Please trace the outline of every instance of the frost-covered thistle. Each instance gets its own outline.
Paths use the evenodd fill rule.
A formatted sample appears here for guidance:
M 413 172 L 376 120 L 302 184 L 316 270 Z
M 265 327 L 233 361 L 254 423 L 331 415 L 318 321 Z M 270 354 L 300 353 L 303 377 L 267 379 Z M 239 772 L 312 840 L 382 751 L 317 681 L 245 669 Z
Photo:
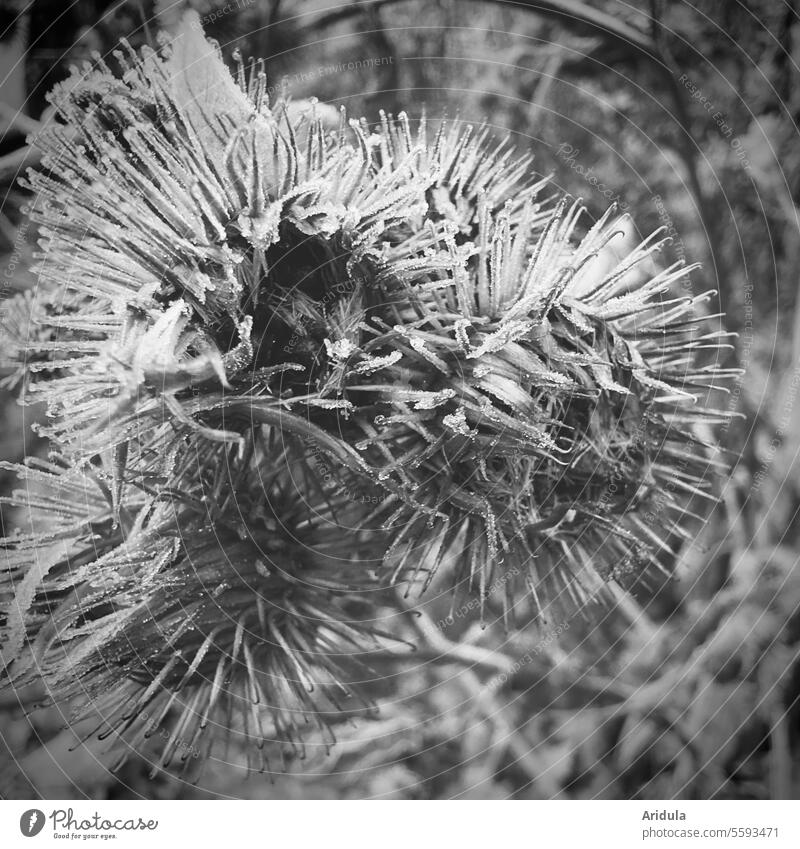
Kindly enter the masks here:
M 270 103 L 261 66 L 240 67 L 233 78 L 196 26 L 188 25 L 159 51 L 115 53 L 114 71 L 98 57 L 54 90 L 60 124 L 42 134 L 43 169 L 28 178 L 43 236 L 37 299 L 16 304 L 6 331 L 7 352 L 30 400 L 47 399 L 55 460 L 19 471 L 36 489 L 16 496 L 35 526 L 30 534 L 5 539 L 3 674 L 16 685 L 42 677 L 53 697 L 83 703 L 101 716 L 103 733 L 120 733 L 136 750 L 152 722 L 173 724 L 163 763 L 177 754 L 179 739 L 195 751 L 235 728 L 261 745 L 273 739 L 296 744 L 298 723 L 322 721 L 348 691 L 350 661 L 379 633 L 352 620 L 353 603 L 387 584 L 427 587 L 445 561 L 456 590 L 479 593 L 482 607 L 500 585 L 505 619 L 523 601 L 541 616 L 551 604 L 580 604 L 612 579 L 624 583 L 655 563 L 695 496 L 706 496 L 705 472 L 711 462 L 695 428 L 720 418 L 696 402 L 724 373 L 713 365 L 694 365 L 696 350 L 717 348 L 724 334 L 705 331 L 693 299 L 669 294 L 687 270 L 674 265 L 629 291 L 630 270 L 662 244 L 652 236 L 608 274 L 598 275 L 596 258 L 612 236 L 612 210 L 580 239 L 581 204 L 539 198 L 546 182 L 530 172 L 530 161 L 457 124 L 432 133 L 405 118 L 343 123 L 330 134 L 315 117 L 292 119 L 283 99 Z
M 408 567 L 431 578 L 444 555 L 454 556 L 456 584 L 476 589 L 483 602 L 493 584 L 504 587 L 503 609 L 507 617 L 523 583 L 538 614 L 553 600 L 563 607 L 595 597 L 611 578 L 624 585 L 642 575 L 668 547 L 668 535 L 688 536 L 680 521 L 688 514 L 687 498 L 708 498 L 706 472 L 714 463 L 694 427 L 726 417 L 696 403 L 725 374 L 716 364 L 694 365 L 697 349 L 717 349 L 725 333 L 698 331 L 705 320 L 693 308 L 707 297 L 670 296 L 671 286 L 688 272 L 677 263 L 629 291 L 630 270 L 661 246 L 656 235 L 646 240 L 607 275 L 598 278 L 593 261 L 612 236 L 611 209 L 578 243 L 572 239 L 582 210 L 579 203 L 559 202 L 540 234 L 532 235 L 532 207 L 514 211 L 509 204 L 497 215 L 481 200 L 476 240 L 458 246 L 453 231 L 444 230 L 434 251 L 409 260 L 390 249 L 382 282 L 392 307 L 389 315 L 375 317 L 347 339 L 347 363 L 342 365 L 345 398 L 355 399 L 351 421 L 361 430 L 356 446 L 380 480 L 393 481 L 405 497 L 387 519 L 396 532 L 390 553 L 397 576 Z M 364 377 L 363 359 L 376 362 Z

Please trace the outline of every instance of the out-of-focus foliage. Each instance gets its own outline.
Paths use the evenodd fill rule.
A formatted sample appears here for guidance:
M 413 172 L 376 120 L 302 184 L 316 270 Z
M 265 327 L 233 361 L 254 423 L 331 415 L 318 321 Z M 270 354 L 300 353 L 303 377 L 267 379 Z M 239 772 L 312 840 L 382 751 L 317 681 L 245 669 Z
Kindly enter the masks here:
M 673 577 L 585 621 L 579 617 L 536 636 L 478 628 L 474 609 L 446 624 L 447 602 L 434 602 L 426 619 L 410 621 L 407 633 L 424 647 L 403 662 L 389 661 L 379 672 L 411 695 L 382 703 L 380 716 L 360 718 L 357 729 L 343 732 L 332 756 L 312 755 L 300 774 L 288 774 L 275 784 L 243 779 L 241 751 L 207 769 L 197 789 L 162 774 L 151 781 L 145 759 L 130 761 L 115 779 L 91 750 L 77 758 L 57 707 L 29 722 L 14 701 L 5 705 L 4 739 L 23 769 L 8 779 L 2 795 L 30 795 L 23 772 L 45 796 L 137 794 L 169 798 L 192 795 L 439 798 L 797 797 L 800 790 L 800 707 L 798 539 L 800 417 L 796 376 L 800 358 L 800 321 L 796 302 L 799 244 L 800 154 L 795 123 L 800 116 L 800 23 L 791 7 L 763 0 L 742 4 L 707 2 L 655 4 L 642 13 L 610 0 L 591 5 L 641 33 L 657 58 L 587 25 L 491 3 L 409 0 L 332 16 L 323 2 L 258 2 L 208 22 L 208 31 L 227 49 L 267 56 L 272 85 L 285 75 L 292 93 L 377 119 L 380 108 L 456 115 L 510 132 L 522 150 L 535 149 L 539 173 L 555 172 L 555 185 L 583 199 L 596 217 L 618 195 L 644 234 L 664 225 L 673 237 L 672 257 L 704 262 L 693 276 L 695 292 L 718 288 L 728 328 L 741 334 L 729 363 L 745 370 L 728 403 L 744 417 L 715 434 L 735 466 L 718 507 L 695 540 L 665 565 Z M 34 120 L 43 106 L 39 95 L 66 72 L 61 59 L 89 46 L 105 51 L 123 34 L 138 46 L 157 28 L 153 11 L 169 26 L 172 3 L 138 4 L 120 4 L 105 18 L 99 4 L 80 2 L 78 19 L 30 45 L 27 62 Z M 3 406 L 6 435 L 23 434 L 17 406 Z M 10 208 L 6 239 L 16 240 L 16 198 Z M 187 2 L 205 16 L 215 14 L 215 3 Z M 22 447 L 3 445 L 3 459 L 22 457 Z M 44 3 L 34 5 L 33 23 L 48 14 Z M 7 174 L 2 192 L 17 191 Z M 630 228 L 622 240 L 639 242 Z

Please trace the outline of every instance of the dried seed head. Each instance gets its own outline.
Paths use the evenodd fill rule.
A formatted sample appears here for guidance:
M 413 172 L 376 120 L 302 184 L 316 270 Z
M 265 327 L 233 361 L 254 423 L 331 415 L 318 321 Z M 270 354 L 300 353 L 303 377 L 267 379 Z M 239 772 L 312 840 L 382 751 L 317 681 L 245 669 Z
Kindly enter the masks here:
M 424 588 L 444 562 L 456 586 L 486 598 L 500 594 L 507 619 L 523 596 L 543 615 L 550 604 L 582 603 L 613 579 L 624 581 L 653 565 L 696 498 L 707 497 L 708 450 L 696 433 L 720 417 L 701 400 L 728 373 L 694 356 L 724 343 L 724 333 L 704 332 L 697 299 L 673 296 L 671 288 L 688 270 L 674 266 L 631 285 L 630 269 L 658 249 L 658 238 L 648 239 L 610 271 L 597 271 L 614 211 L 578 239 L 581 205 L 540 203 L 543 181 L 505 147 L 488 147 L 485 132 L 445 125 L 430 137 L 424 119 L 414 133 L 407 118 L 345 123 L 330 133 L 318 118 L 269 100 L 261 66 L 231 76 L 193 17 L 160 52 L 119 52 L 120 76 L 97 59 L 55 89 L 60 124 L 42 135 L 43 170 L 28 176 L 44 238 L 36 300 L 19 300 L 4 332 L 29 397 L 48 399 L 58 463 L 21 471 L 35 483 L 44 512 L 32 534 L 4 541 L 8 561 L 3 654 L 5 673 L 17 682 L 42 675 L 56 698 L 87 698 L 102 715 L 104 732 L 121 734 L 137 749 L 153 723 L 173 722 L 163 760 L 238 729 L 249 739 L 296 741 L 298 721 L 322 722 L 349 683 L 349 655 L 374 634 L 349 613 L 379 562 L 384 583 L 418 578 Z

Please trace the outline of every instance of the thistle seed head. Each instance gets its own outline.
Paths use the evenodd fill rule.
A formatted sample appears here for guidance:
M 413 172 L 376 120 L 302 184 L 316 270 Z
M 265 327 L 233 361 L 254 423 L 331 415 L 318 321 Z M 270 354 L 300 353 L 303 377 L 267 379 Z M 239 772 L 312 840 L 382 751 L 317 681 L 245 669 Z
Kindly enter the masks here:
M 47 399 L 55 460 L 19 470 L 35 488 L 17 496 L 35 526 L 30 534 L 5 539 L 4 674 L 15 683 L 42 676 L 54 698 L 85 701 L 101 714 L 103 733 L 121 735 L 136 749 L 154 723 L 173 722 L 164 764 L 179 751 L 175 740 L 211 743 L 235 728 L 258 744 L 277 739 L 298 746 L 298 724 L 325 722 L 349 688 L 352 655 L 380 634 L 352 614 L 365 592 L 399 581 L 423 589 L 442 571 L 459 592 L 478 593 L 482 609 L 496 602 L 509 623 L 522 602 L 544 617 L 552 606 L 582 605 L 614 580 L 625 585 L 658 564 L 700 499 L 711 497 L 708 472 L 716 463 L 707 433 L 724 416 L 703 403 L 730 373 L 716 365 L 726 334 L 709 329 L 698 298 L 674 291 L 690 270 L 674 265 L 650 276 L 629 274 L 664 243 L 655 233 L 608 272 L 598 258 L 613 235 L 614 209 L 587 229 L 581 204 L 540 198 L 546 182 L 507 146 L 491 147 L 483 131 L 444 124 L 436 131 L 383 115 L 377 125 L 345 120 L 331 133 L 317 117 L 269 100 L 262 66 L 240 67 L 233 78 L 192 19 L 160 51 L 118 51 L 115 72 L 98 57 L 55 89 L 58 123 L 42 135 L 43 169 L 28 176 L 42 235 L 37 297 L 18 300 L 3 333 L 29 400 Z

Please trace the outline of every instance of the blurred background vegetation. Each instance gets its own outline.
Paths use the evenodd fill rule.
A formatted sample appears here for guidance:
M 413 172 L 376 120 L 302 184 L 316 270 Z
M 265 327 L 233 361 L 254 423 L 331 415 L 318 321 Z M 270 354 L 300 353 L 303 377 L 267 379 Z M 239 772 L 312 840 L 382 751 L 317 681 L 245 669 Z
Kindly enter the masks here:
M 447 602 L 432 596 L 406 630 L 421 649 L 413 656 L 387 660 L 374 694 L 381 713 L 341 727 L 338 745 L 328 757 L 312 742 L 309 757 L 273 779 L 246 776 L 234 744 L 227 761 L 209 763 L 195 784 L 163 773 L 151 778 L 146 751 L 111 776 L 98 741 L 72 752 L 73 732 L 63 730 L 63 705 L 31 715 L 13 693 L 3 696 L 0 796 L 152 797 L 635 798 L 798 798 L 800 794 L 800 551 L 798 451 L 800 447 L 800 312 L 797 297 L 800 262 L 800 150 L 796 124 L 800 110 L 800 27 L 795 0 L 655 2 L 633 6 L 613 0 L 508 3 L 471 0 L 387 0 L 333 4 L 324 0 L 77 0 L 15 0 L 0 13 L 0 285 L 3 299 L 36 286 L 28 269 L 37 234 L 24 224 L 25 193 L 15 185 L 21 170 L 37 161 L 25 138 L 48 118 L 46 93 L 72 64 L 113 49 L 121 36 L 140 47 L 175 25 L 184 8 L 195 8 L 224 52 L 265 57 L 272 85 L 286 84 L 297 102 L 317 97 L 333 123 L 340 107 L 374 122 L 383 110 L 487 124 L 522 150 L 535 150 L 537 170 L 552 177 L 554 187 L 583 198 L 594 218 L 616 197 L 636 225 L 622 224 L 626 244 L 662 226 L 674 237 L 663 259 L 703 263 L 691 276 L 694 293 L 715 289 L 726 328 L 740 334 L 727 362 L 744 370 L 732 393 L 718 402 L 742 415 L 715 435 L 731 463 L 731 477 L 719 483 L 720 502 L 698 527 L 695 542 L 664 562 L 670 577 L 609 609 L 573 619 L 558 637 L 480 628 L 470 611 L 443 630 L 434 624 L 447 614 Z M 29 427 L 43 412 L 18 406 L 6 391 L 0 403 L 0 458 L 11 461 L 44 449 Z M 9 534 L 15 517 L 5 508 L 0 517 Z M 12 485 L 8 473 L 0 470 L 0 489 Z

